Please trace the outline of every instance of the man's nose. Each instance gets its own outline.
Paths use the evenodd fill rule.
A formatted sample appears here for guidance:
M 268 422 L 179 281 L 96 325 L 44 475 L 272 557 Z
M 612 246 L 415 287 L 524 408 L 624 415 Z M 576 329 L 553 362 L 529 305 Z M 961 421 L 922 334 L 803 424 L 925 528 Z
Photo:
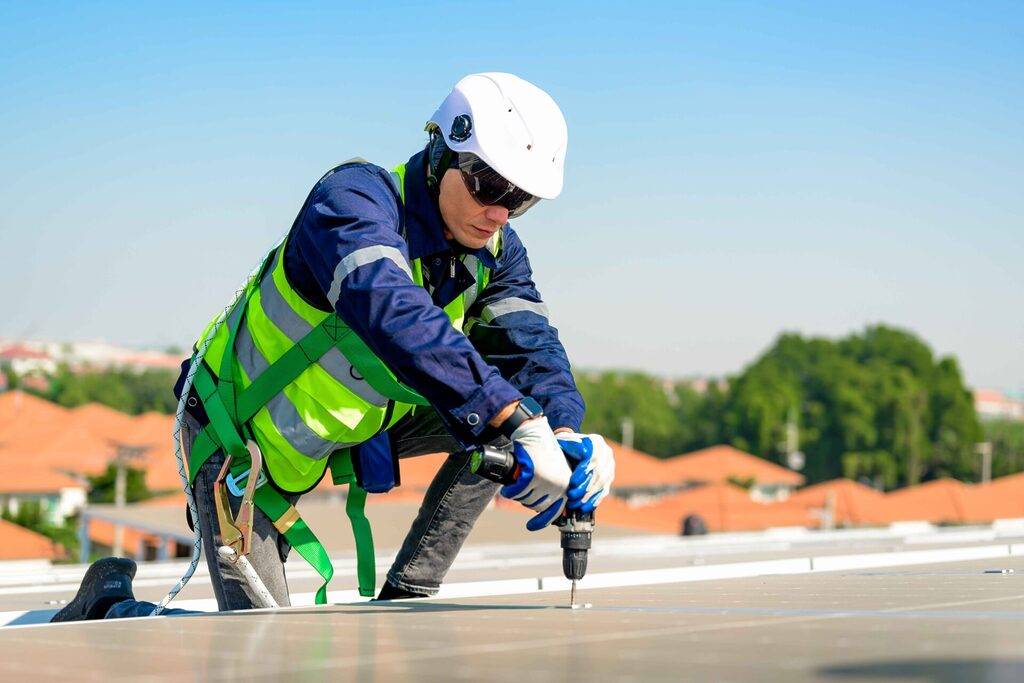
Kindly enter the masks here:
M 499 226 L 503 225 L 508 221 L 509 211 L 505 207 L 494 205 L 496 206 L 489 206 L 485 212 L 485 217 Z

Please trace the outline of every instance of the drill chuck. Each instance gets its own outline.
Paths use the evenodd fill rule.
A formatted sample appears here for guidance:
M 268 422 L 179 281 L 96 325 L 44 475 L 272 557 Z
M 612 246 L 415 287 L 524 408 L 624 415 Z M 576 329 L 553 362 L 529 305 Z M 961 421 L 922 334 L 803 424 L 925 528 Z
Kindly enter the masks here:
M 566 578 L 574 581 L 584 578 L 587 568 L 588 552 L 591 547 L 592 534 L 594 527 L 594 512 L 583 512 L 576 510 L 569 510 L 560 525 L 561 547 L 563 551 L 563 571 Z

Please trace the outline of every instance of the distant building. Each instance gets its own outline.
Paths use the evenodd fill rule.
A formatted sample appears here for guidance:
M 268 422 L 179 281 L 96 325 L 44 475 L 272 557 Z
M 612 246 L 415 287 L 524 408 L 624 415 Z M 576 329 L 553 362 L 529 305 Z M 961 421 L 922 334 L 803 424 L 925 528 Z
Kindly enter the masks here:
M 980 419 L 999 419 L 1024 421 L 1024 400 L 1017 399 L 1008 397 L 1000 391 L 989 389 L 975 389 L 974 394 L 975 408 Z
M 75 477 L 50 467 L 30 466 L 6 467 L 4 476 L 0 481 L 0 508 L 15 516 L 25 504 L 38 504 L 43 518 L 50 524 L 60 526 L 66 518 L 78 512 L 86 504 L 88 484 L 81 478 Z
M 35 374 L 51 374 L 57 370 L 57 363 L 51 355 L 45 351 L 32 348 L 26 345 L 17 343 L 0 343 L 0 369 L 9 369 L 21 376 Z
M 184 355 L 150 350 L 143 350 L 115 345 L 102 341 L 77 341 L 65 342 L 40 340 L 17 342 L 0 339 L 0 367 L 5 367 L 5 362 L 19 375 L 27 374 L 30 370 L 48 373 L 55 372 L 58 364 L 64 363 L 74 370 L 118 368 L 127 368 L 137 372 L 154 369 L 174 370 L 179 368 Z M 5 361 L 5 354 L 11 358 Z

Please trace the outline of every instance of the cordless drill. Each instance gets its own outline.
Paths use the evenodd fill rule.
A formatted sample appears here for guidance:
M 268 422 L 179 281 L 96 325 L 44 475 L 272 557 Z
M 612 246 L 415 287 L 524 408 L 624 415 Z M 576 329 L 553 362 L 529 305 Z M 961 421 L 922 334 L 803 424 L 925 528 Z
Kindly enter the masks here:
M 563 552 L 562 563 L 564 576 L 572 582 L 570 607 L 576 607 L 575 597 L 577 581 L 583 578 L 586 572 L 588 557 L 594 526 L 594 513 L 565 509 L 560 517 L 554 524 L 560 528 L 560 544 Z M 514 483 L 518 476 L 520 467 L 513 456 L 512 448 L 501 449 L 490 446 L 482 446 L 471 455 L 471 468 L 477 475 L 506 486 Z

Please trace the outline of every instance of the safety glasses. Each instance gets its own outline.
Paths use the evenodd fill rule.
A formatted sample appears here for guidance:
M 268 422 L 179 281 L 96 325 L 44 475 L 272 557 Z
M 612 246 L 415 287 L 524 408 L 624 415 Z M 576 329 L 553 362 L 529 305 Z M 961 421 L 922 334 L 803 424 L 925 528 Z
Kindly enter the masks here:
M 502 206 L 508 210 L 510 218 L 518 217 L 542 199 L 526 192 L 504 178 L 476 155 L 468 152 L 458 152 L 458 166 L 467 189 L 477 202 L 485 206 Z

